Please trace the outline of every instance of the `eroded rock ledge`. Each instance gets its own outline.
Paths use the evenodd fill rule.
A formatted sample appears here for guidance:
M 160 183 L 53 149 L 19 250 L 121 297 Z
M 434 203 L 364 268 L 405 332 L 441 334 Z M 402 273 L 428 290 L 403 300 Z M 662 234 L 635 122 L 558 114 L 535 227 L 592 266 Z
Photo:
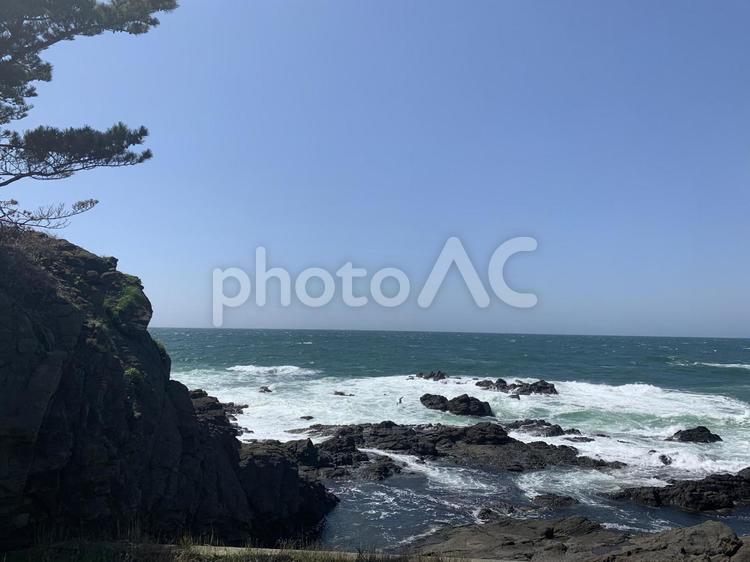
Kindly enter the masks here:
M 634 534 L 607 529 L 584 517 L 575 516 L 560 519 L 515 519 L 503 516 L 486 523 L 443 529 L 414 543 L 413 550 L 419 554 L 446 557 L 484 558 L 517 560 L 552 561 L 624 562 L 723 561 L 745 561 L 750 559 L 750 545 L 741 539 L 726 525 L 712 520 L 699 525 L 652 534 Z
M 736 474 L 714 474 L 699 480 L 675 481 L 665 487 L 644 487 L 628 488 L 609 496 L 615 499 L 629 499 L 641 504 L 654 507 L 672 506 L 689 511 L 725 511 L 740 507 L 750 506 L 750 466 Z

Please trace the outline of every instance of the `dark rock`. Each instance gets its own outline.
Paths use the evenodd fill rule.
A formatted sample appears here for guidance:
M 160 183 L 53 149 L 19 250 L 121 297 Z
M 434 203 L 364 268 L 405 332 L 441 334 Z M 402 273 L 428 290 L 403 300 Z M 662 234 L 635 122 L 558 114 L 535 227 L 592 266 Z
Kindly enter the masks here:
M 548 508 L 563 508 L 572 506 L 581 503 L 576 499 L 569 496 L 560 495 L 548 493 L 549 494 L 541 494 L 533 498 L 532 501 L 535 505 Z
M 642 504 L 655 507 L 669 506 L 691 511 L 724 511 L 739 507 L 745 507 L 750 506 L 750 466 L 736 474 L 714 474 L 700 480 L 676 481 L 664 487 L 644 487 L 628 488 L 609 496 L 615 499 L 629 499 Z
M 61 536 L 92 531 L 105 533 L 140 521 L 152 534 L 173 539 L 189 534 L 210 535 L 226 543 L 269 543 L 313 532 L 333 501 L 322 486 L 304 479 L 287 453 L 240 444 L 228 414 L 236 415 L 243 406 L 225 405 L 201 390 L 192 391 L 169 378 L 170 358 L 147 332 L 152 310 L 137 278 L 114 271 L 115 260 L 101 258 L 62 240 L 27 231 L 23 234 L 25 246 L 34 246 L 33 260 L 29 253 L 0 239 L 0 499 L 0 548 L 32 538 L 38 528 L 55 529 Z M 271 497 L 275 484 L 283 482 L 282 497 Z
M 515 505 L 509 502 L 500 501 L 487 506 L 483 506 L 477 513 L 477 518 L 481 521 L 493 521 L 506 518 L 511 515 L 532 511 L 534 510 L 527 506 L 523 506 Z
M 476 386 L 482 388 L 490 388 L 495 386 L 495 384 L 492 380 L 484 379 L 486 380 L 482 380 L 475 383 Z
M 511 399 L 520 400 L 520 396 L 517 394 L 510 394 L 509 397 Z
M 386 479 L 396 474 L 400 474 L 403 469 L 403 465 L 396 462 L 388 456 L 380 456 L 372 462 L 366 464 L 361 468 L 360 473 L 361 477 L 366 480 L 381 481 Z
M 314 417 L 313 416 L 305 415 L 300 417 L 301 420 L 305 420 L 308 421 L 314 419 Z
M 353 394 L 349 394 L 342 391 L 339 391 L 337 390 L 333 392 L 333 395 L 338 396 L 347 397 L 351 397 L 355 395 Z
M 240 450 L 238 477 L 255 517 L 253 523 L 255 533 L 264 537 L 304 536 L 306 532 L 317 529 L 326 513 L 335 506 L 338 500 L 319 483 L 300 477 L 296 463 L 293 458 L 287 455 L 282 444 L 271 442 L 257 442 L 249 444 L 243 444 Z
M 506 386 L 504 392 L 511 392 L 519 395 L 542 394 L 549 395 L 558 394 L 558 393 L 554 385 L 543 380 L 541 380 L 531 383 L 516 382 Z
M 589 437 L 583 436 L 575 436 L 573 437 L 565 437 L 564 439 L 571 442 L 592 442 L 596 440 L 594 439 Z
M 267 386 L 262 386 L 259 388 L 259 392 L 262 393 L 270 393 L 273 391 Z
M 699 426 L 694 429 L 681 430 L 665 440 L 670 441 L 687 442 L 698 443 L 710 443 L 722 441 L 721 437 L 712 433 L 709 429 L 704 426 Z
M 665 454 L 661 454 L 658 458 L 665 465 L 671 465 L 673 461 L 673 459 L 669 456 Z
M 427 408 L 442 411 L 447 411 L 448 407 L 448 399 L 443 396 L 426 393 L 420 398 L 420 402 Z
M 442 529 L 431 535 L 417 540 L 412 546 L 413 551 L 425 556 L 439 556 L 443 558 L 484 558 L 516 560 L 614 562 L 656 562 L 722 560 L 739 562 L 747 559 L 743 543 L 728 526 L 713 520 L 695 526 L 649 534 L 635 534 L 604 529 L 600 525 L 582 517 L 575 516 L 561 519 L 518 519 L 507 517 L 498 517 L 480 525 L 476 524 Z
M 566 435 L 580 435 L 580 431 L 576 429 L 571 429 L 565 430 L 560 426 L 556 424 L 552 424 L 542 419 L 524 419 L 504 424 L 506 429 L 520 431 L 533 435 L 545 437 L 552 437 Z
M 497 379 L 496 381 L 486 380 L 479 381 L 476 385 L 481 388 L 519 395 L 542 394 L 556 394 L 558 393 L 554 385 L 543 380 L 536 381 L 532 383 L 526 383 L 519 381 L 509 384 L 503 379 Z
M 246 404 L 236 404 L 232 402 L 222 404 L 226 413 L 230 418 L 230 419 L 234 419 L 237 415 L 243 414 L 245 409 L 250 407 Z
M 489 416 L 493 415 L 492 410 L 488 402 L 481 401 L 473 397 L 469 397 L 466 393 L 462 395 L 447 401 L 447 408 L 449 412 L 458 415 Z
M 556 446 L 541 442 L 525 443 L 511 438 L 499 424 L 484 422 L 465 427 L 440 425 L 408 426 L 387 422 L 376 424 L 363 424 L 343 426 L 329 426 L 315 425 L 303 431 L 320 436 L 332 436 L 331 441 L 351 438 L 350 447 L 365 447 L 408 454 L 429 459 L 439 458 L 458 464 L 488 470 L 503 470 L 518 471 L 540 469 L 552 466 L 580 466 L 588 468 L 618 468 L 625 465 L 618 462 L 609 462 L 578 455 L 578 450 L 571 446 Z M 325 441 L 319 447 L 326 447 L 330 441 Z
M 427 380 L 438 381 L 444 380 L 448 378 L 447 374 L 443 372 L 438 370 L 439 371 L 432 371 L 429 373 L 424 373 L 420 372 L 415 377 Z
M 493 416 L 489 403 L 478 400 L 465 394 L 450 400 L 441 395 L 425 394 L 420 398 L 420 402 L 427 408 L 442 411 L 446 411 L 458 415 Z

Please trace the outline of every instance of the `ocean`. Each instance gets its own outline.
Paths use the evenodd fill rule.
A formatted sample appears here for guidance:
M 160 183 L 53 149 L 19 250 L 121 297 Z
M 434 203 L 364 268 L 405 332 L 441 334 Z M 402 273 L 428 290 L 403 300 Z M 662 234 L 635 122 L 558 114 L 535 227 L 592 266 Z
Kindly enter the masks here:
M 201 388 L 220 399 L 249 405 L 237 422 L 252 431 L 241 439 L 300 439 L 300 434 L 287 432 L 313 423 L 334 424 L 373 422 L 468 424 L 478 421 L 424 408 L 418 398 L 427 392 L 453 397 L 465 393 L 490 402 L 499 422 L 538 417 L 595 438 L 593 442 L 572 444 L 584 455 L 628 464 L 621 470 L 556 469 L 521 473 L 491 473 L 435 463 L 423 464 L 406 455 L 389 455 L 408 464 L 410 474 L 398 475 L 382 482 L 334 482 L 329 485 L 342 501 L 327 519 L 323 541 L 328 547 L 397 547 L 442 525 L 473 522 L 480 506 L 503 501 L 524 505 L 535 495 L 547 492 L 573 496 L 582 503 L 563 512 L 586 515 L 612 528 L 652 531 L 693 524 L 709 518 L 721 519 L 740 533 L 750 534 L 750 510 L 726 516 L 708 516 L 665 509 L 652 509 L 608 501 L 603 495 L 626 486 L 666 484 L 669 479 L 699 478 L 714 472 L 735 472 L 750 465 L 750 339 L 671 338 L 415 332 L 173 329 L 157 328 L 150 332 L 165 345 L 172 359 L 172 377 L 192 388 Z M 518 400 L 473 386 L 475 377 L 530 381 L 542 378 L 557 385 L 558 396 L 524 396 Z M 712 444 L 688 444 L 663 441 L 677 430 L 704 424 L 724 441 Z M 443 383 L 408 378 L 418 372 L 440 369 L 452 377 Z M 543 438 L 511 432 L 516 439 L 571 445 L 563 437 Z M 658 460 L 663 453 L 673 460 L 669 466 Z M 259 386 L 268 386 L 272 393 L 258 393 Z M 520 510 L 517 516 L 540 516 Z M 337 397 L 335 390 L 354 395 Z M 313 421 L 302 421 L 300 416 L 313 416 Z

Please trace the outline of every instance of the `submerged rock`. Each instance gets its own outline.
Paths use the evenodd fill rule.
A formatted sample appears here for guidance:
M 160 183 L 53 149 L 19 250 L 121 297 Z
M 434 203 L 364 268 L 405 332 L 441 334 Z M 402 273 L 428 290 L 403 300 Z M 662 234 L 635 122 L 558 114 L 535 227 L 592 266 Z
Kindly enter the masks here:
M 710 443 L 722 441 L 721 437 L 713 433 L 707 428 L 704 426 L 699 426 L 695 428 L 678 431 L 673 435 L 665 440 L 670 441 L 687 442 L 698 443 Z
M 569 496 L 559 495 L 550 493 L 546 493 L 535 496 L 531 501 L 536 505 L 548 508 L 559 508 L 570 507 L 581 503 L 576 499 Z

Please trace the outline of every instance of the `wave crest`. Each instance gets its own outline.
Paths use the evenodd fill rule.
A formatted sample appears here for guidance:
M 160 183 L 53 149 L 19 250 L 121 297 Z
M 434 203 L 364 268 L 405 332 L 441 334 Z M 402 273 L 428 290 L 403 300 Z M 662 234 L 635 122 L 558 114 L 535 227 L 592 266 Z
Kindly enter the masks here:
M 291 365 L 264 366 L 256 365 L 237 365 L 225 369 L 228 371 L 263 376 L 271 376 L 298 375 L 302 376 L 320 374 L 319 370 Z

